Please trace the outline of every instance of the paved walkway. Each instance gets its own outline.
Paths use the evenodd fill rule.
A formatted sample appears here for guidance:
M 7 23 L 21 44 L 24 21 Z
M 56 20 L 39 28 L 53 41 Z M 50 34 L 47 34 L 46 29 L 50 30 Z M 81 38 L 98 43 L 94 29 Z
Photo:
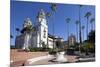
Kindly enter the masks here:
M 45 59 L 44 58 L 38 61 L 34 62 L 33 63 L 29 64 L 30 67 L 32 65 L 58 64 L 58 62 L 53 62 L 49 60 L 51 60 L 55 57 L 52 58 L 46 58 Z M 77 58 L 77 56 L 67 56 L 66 54 L 65 57 L 69 61 L 65 63 L 73 63 L 77 61 L 79 59 L 76 59 Z M 33 59 L 35 59 L 33 58 Z M 33 60 L 34 61 L 34 60 Z M 28 64 L 27 64 L 28 65 Z
M 20 66 L 25 65 L 26 61 L 33 58 L 33 59 L 37 57 L 46 56 L 48 55 L 48 52 L 25 52 L 23 51 L 19 52 L 15 49 L 13 50 L 11 50 L 11 56 L 10 60 L 14 62 L 11 63 L 11 67 L 16 67 Z M 37 61 L 31 64 L 33 65 L 37 65 L 50 64 L 57 64 L 57 62 L 53 62 L 49 61 L 52 59 L 50 58 L 46 59 L 42 59 Z M 79 60 L 75 58 L 77 58 L 77 56 L 65 55 L 65 56 L 69 63 L 70 61 L 71 63 L 76 61 Z

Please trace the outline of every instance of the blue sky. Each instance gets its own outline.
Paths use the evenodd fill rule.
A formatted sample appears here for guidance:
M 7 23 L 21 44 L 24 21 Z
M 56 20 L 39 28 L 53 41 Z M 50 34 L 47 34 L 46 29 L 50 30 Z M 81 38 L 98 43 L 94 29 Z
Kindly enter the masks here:
M 17 34 L 16 30 L 14 29 L 18 28 L 22 29 L 22 24 L 23 26 L 24 21 L 28 16 L 34 25 L 34 22 L 35 24 L 37 20 L 36 17 L 38 12 L 41 8 L 44 9 L 45 12 L 51 12 L 50 5 L 49 3 L 32 2 L 31 2 L 15 1 L 11 1 L 11 20 L 10 18 L 11 22 L 10 27 L 11 27 L 11 31 L 10 33 L 15 37 L 11 40 L 13 45 L 14 43 L 15 45 L 14 41 L 15 43 L 15 38 Z M 64 38 L 64 40 L 67 40 L 67 25 L 65 20 L 66 18 L 70 18 L 71 20 L 69 26 L 70 31 L 69 29 L 70 35 L 71 33 L 75 35 L 76 35 L 76 28 L 75 21 L 78 20 L 79 15 L 78 10 L 79 10 L 79 6 L 74 4 L 75 5 L 69 4 L 57 4 L 57 12 L 56 10 L 55 15 L 52 15 L 48 20 L 48 29 L 50 34 L 52 34 L 52 23 L 54 23 L 55 35 Z M 82 5 L 81 12 L 81 21 L 82 25 L 86 26 L 86 21 L 87 21 L 85 17 L 84 16 L 88 11 L 92 13 L 92 14 L 89 20 L 92 18 L 95 18 L 95 6 L 85 5 L 83 7 Z M 85 36 L 84 38 L 86 39 L 86 32 L 84 32 L 84 36 Z M 89 31 L 90 29 L 90 23 L 89 25 Z M 85 30 L 83 31 L 86 31 L 86 27 Z

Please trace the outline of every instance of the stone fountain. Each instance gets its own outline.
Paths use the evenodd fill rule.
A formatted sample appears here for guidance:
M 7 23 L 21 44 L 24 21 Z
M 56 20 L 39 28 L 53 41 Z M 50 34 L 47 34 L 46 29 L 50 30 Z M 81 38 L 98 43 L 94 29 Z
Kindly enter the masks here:
M 67 59 L 67 57 L 66 59 L 64 55 L 65 55 L 64 45 L 63 45 L 61 40 L 58 44 L 58 47 L 55 47 L 58 49 L 56 55 L 55 54 L 55 59 L 52 60 L 55 62 L 60 62 L 61 63 L 69 61 Z
M 55 61 L 60 62 L 67 62 L 67 60 L 64 56 L 65 52 L 61 52 L 57 53 L 57 55 Z
M 56 62 L 61 62 L 59 63 L 67 62 L 67 58 L 64 57 L 65 52 L 63 51 L 61 52 L 57 52 L 55 58 L 51 61 Z

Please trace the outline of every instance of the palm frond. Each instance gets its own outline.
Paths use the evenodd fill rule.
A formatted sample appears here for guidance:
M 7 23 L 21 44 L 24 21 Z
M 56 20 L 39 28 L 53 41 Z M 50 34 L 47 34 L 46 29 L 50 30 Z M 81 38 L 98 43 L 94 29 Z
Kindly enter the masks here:
M 51 13 L 49 12 L 47 12 L 46 16 L 49 17 L 51 16 Z
M 74 23 L 79 24 L 79 21 L 78 20 Z
M 91 12 L 87 12 L 84 17 L 88 17 L 87 18 L 92 15 Z
M 90 23 L 94 22 L 95 20 L 93 17 L 90 21 Z
M 67 17 L 66 21 L 68 24 L 71 19 L 69 18 L 68 18 Z
M 57 5 L 53 3 L 52 5 L 51 3 L 51 9 L 52 11 L 56 11 L 57 7 Z

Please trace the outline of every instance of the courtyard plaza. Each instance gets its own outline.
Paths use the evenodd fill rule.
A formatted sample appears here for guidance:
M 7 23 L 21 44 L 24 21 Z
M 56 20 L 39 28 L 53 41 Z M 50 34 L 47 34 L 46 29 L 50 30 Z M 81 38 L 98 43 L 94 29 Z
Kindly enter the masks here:
M 11 63 L 11 67 L 15 67 L 22 66 L 26 65 L 25 66 L 30 65 L 28 64 L 27 64 L 25 65 L 26 62 L 27 60 L 33 58 L 33 59 L 39 57 L 46 56 L 50 54 L 47 52 L 28 52 L 22 51 L 18 51 L 18 49 L 12 49 L 11 52 L 11 59 L 10 57 L 11 62 L 9 63 Z M 49 58 L 51 59 L 43 59 L 35 62 L 31 65 L 39 65 L 52 64 L 58 64 L 58 62 L 54 62 L 50 61 L 53 59 Z M 69 61 L 66 63 L 73 63 L 79 60 L 78 59 L 77 57 L 79 56 L 72 55 L 64 55 L 64 57 Z

